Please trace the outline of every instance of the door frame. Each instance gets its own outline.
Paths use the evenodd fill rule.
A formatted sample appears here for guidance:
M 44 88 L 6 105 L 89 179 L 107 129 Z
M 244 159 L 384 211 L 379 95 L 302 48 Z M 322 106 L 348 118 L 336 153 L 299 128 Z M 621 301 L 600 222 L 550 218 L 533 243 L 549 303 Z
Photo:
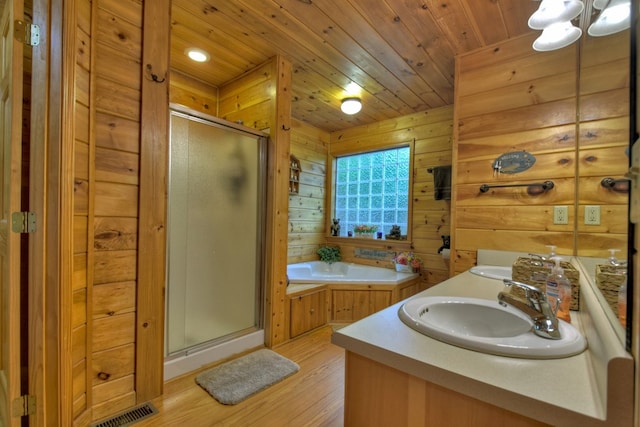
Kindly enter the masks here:
M 0 230 L 2 245 L 2 290 L 0 314 L 2 347 L 0 356 L 3 360 L 0 381 L 0 408 L 3 412 L 0 416 L 0 425 L 7 421 L 7 427 L 19 426 L 22 420 L 14 414 L 14 405 L 20 396 L 25 394 L 21 373 L 24 358 L 23 347 L 26 332 L 22 321 L 24 305 L 23 295 L 24 281 L 21 261 L 23 235 L 12 231 L 12 213 L 22 211 L 22 142 L 25 136 L 22 127 L 24 87 L 23 78 L 24 48 L 22 43 L 17 40 L 15 27 L 18 20 L 25 21 L 23 0 L 8 0 L 0 10 L 0 36 L 5 44 L 0 61 L 4 64 L 2 72 L 2 92 L 0 101 L 4 106 L 0 120 L 4 124 L 8 124 L 8 128 L 2 128 L 2 159 L 3 165 L 2 218 Z
M 30 234 L 28 263 L 29 273 L 29 393 L 36 397 L 36 413 L 29 417 L 29 426 L 69 425 L 71 413 L 71 384 L 63 388 L 65 374 L 61 370 L 62 348 L 69 345 L 61 339 L 60 315 L 61 299 L 60 290 L 63 283 L 61 249 L 62 233 L 60 204 L 62 183 L 61 166 L 62 153 L 66 149 L 62 145 L 62 116 L 69 113 L 62 110 L 62 102 L 64 95 L 62 78 L 63 0 L 33 0 L 33 23 L 40 28 L 40 45 L 32 47 L 31 135 L 29 191 L 29 210 L 37 214 L 36 232 Z M 62 402 L 69 402 L 68 411 L 62 406 Z

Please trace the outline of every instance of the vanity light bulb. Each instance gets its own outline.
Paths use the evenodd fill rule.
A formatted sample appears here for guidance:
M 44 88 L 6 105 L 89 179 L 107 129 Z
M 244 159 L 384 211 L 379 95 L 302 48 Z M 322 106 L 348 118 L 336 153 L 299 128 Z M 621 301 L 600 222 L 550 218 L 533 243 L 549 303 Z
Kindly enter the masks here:
M 541 36 L 536 39 L 533 44 L 533 49 L 537 51 L 550 51 L 560 49 L 573 43 L 579 39 L 582 33 L 581 29 L 573 25 L 568 21 L 551 24 L 543 30 Z
M 631 8 L 629 0 L 612 0 L 608 6 L 603 10 L 593 24 L 590 25 L 587 31 L 590 36 L 607 36 L 624 30 L 630 28 L 630 18 Z

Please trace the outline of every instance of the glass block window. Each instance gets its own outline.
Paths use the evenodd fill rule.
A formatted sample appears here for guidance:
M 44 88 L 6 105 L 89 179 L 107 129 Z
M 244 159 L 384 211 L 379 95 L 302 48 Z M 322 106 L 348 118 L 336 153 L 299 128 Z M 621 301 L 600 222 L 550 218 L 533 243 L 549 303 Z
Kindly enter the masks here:
M 392 225 L 399 225 L 403 234 L 407 233 L 408 221 L 410 163 L 410 147 L 402 147 L 387 150 L 344 156 L 336 158 L 336 176 L 334 193 L 334 218 L 340 218 L 340 236 L 346 236 L 358 225 L 377 225 L 377 229 L 387 235 L 391 229 Z

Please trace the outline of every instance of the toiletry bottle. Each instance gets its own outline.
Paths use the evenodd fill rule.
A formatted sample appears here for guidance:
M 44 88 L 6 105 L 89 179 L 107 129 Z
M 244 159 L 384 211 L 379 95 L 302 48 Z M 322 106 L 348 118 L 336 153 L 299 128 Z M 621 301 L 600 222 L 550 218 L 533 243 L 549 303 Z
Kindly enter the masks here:
M 552 269 L 554 265 L 554 263 L 553 258 L 557 256 L 556 252 L 555 251 L 557 247 L 558 246 L 552 245 L 546 245 L 547 248 L 549 248 L 549 253 L 546 258 L 546 262 L 544 264 L 546 268 Z
M 618 260 L 615 255 L 617 251 L 618 253 L 619 251 L 619 249 L 609 249 L 610 256 L 609 256 L 608 260 L 611 265 L 617 266 L 618 264 Z
M 571 321 L 570 313 L 571 293 L 571 284 L 564 274 L 564 271 L 560 264 L 562 258 L 556 256 L 552 258 L 555 264 L 547 278 L 546 283 L 546 294 L 549 302 L 556 311 L 557 317 L 568 322 Z

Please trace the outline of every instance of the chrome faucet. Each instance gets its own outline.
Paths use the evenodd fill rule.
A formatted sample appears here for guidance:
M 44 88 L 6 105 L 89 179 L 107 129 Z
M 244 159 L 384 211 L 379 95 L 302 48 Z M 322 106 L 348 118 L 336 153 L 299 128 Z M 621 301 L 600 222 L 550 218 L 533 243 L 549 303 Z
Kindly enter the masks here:
M 533 332 L 537 335 L 544 338 L 557 340 L 561 338 L 556 313 L 559 302 L 556 305 L 555 309 L 552 308 L 544 292 L 540 289 L 534 286 L 508 279 L 503 279 L 504 284 L 509 288 L 516 287 L 523 291 L 525 296 L 523 299 L 507 291 L 501 291 L 498 295 L 498 300 L 501 305 L 505 306 L 510 305 L 518 309 L 523 312 L 531 318 L 533 322 Z
M 530 260 L 532 264 L 536 266 L 542 266 L 547 260 L 547 258 L 541 255 L 536 254 L 532 253 L 527 254 L 534 259 Z

